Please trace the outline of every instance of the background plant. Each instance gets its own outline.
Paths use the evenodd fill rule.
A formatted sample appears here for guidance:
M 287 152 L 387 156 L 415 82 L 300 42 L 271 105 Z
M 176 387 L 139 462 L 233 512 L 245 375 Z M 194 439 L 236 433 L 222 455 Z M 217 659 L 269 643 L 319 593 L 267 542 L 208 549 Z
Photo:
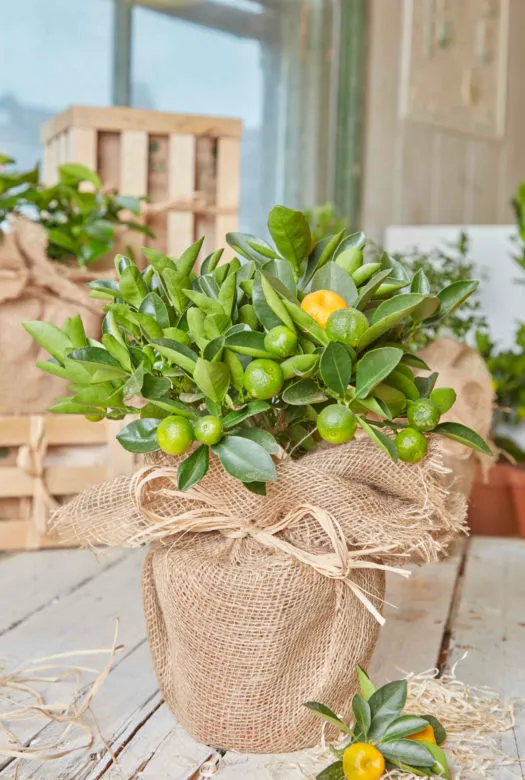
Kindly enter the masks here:
M 51 187 L 45 187 L 39 183 L 39 166 L 24 172 L 13 172 L 2 169 L 15 161 L 4 155 L 0 155 L 0 232 L 10 214 L 21 214 L 42 225 L 48 236 L 47 254 L 50 258 L 63 262 L 76 259 L 80 266 L 89 265 L 113 249 L 116 232 L 121 226 L 152 236 L 151 230 L 140 222 L 129 218 L 129 213 L 140 216 L 141 199 L 112 193 L 104 190 L 99 175 L 79 163 L 69 163 L 58 167 L 59 181 Z
M 175 259 L 150 248 L 143 250 L 150 265 L 141 273 L 132 259 L 116 255 L 117 280 L 90 281 L 91 295 L 106 302 L 101 341 L 87 340 L 79 316 L 69 319 L 62 330 L 43 322 L 24 323 L 26 328 L 52 357 L 38 366 L 69 381 L 70 397 L 61 398 L 51 411 L 85 415 L 93 419 L 122 419 L 128 414 L 141 414 L 117 436 L 124 447 L 133 452 L 156 452 L 171 435 L 165 426 L 177 428 L 177 447 L 166 451 L 184 453 L 194 433 L 202 444 L 179 466 L 179 488 L 186 489 L 197 482 L 208 470 L 210 448 L 226 470 L 256 492 L 265 492 L 265 483 L 278 478 L 272 457 L 283 449 L 297 456 L 318 444 L 326 408 L 333 408 L 349 422 L 338 442 L 349 441 L 357 426 L 395 462 L 400 455 L 392 436 L 410 427 L 403 417 L 422 405 L 432 409 L 432 424 L 419 426 L 486 452 L 490 450 L 478 435 L 458 423 L 438 423 L 441 410 L 431 398 L 437 374 L 415 378 L 411 367 L 429 368 L 407 348 L 423 322 L 449 316 L 478 286 L 475 281 L 458 281 L 432 296 L 424 271 L 411 276 L 399 261 L 383 254 L 378 262 L 364 264 L 362 250 L 367 240 L 361 232 L 346 236 L 344 231 L 314 244 L 305 215 L 277 205 L 269 215 L 268 226 L 275 246 L 250 234 L 228 233 L 227 240 L 238 256 L 228 263 L 220 264 L 222 249 L 208 256 L 196 272 L 202 238 Z M 327 330 L 304 308 L 316 293 L 340 300 L 338 307 L 356 313 L 366 324 L 355 337 Z M 212 416 L 220 433 L 212 442 L 196 435 L 203 418 Z M 423 455 L 427 445 L 422 431 L 415 431 L 422 442 L 417 460 Z M 274 337 L 285 332 L 287 349 Z
M 336 207 L 330 203 L 318 205 L 305 212 L 305 213 L 313 235 L 316 242 L 349 228 L 347 220 L 337 214 Z

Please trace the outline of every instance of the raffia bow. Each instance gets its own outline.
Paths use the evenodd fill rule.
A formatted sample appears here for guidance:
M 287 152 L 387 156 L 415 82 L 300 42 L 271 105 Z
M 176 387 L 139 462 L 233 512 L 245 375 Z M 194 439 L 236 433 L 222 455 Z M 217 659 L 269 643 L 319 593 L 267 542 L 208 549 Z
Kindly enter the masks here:
M 241 518 L 226 508 L 206 490 L 197 486 L 186 492 L 177 490 L 177 470 L 171 467 L 145 467 L 137 476 L 132 497 L 139 515 L 151 523 L 128 541 L 132 545 L 166 539 L 178 534 L 217 532 L 228 538 L 235 539 L 251 537 L 267 548 L 283 552 L 301 563 L 310 566 L 323 576 L 343 582 L 380 624 L 384 626 L 385 620 L 364 590 L 352 578 L 353 569 L 371 569 L 393 573 L 408 578 L 411 573 L 403 569 L 382 564 L 367 558 L 392 551 L 396 545 L 385 545 L 355 550 L 350 550 L 340 525 L 335 517 L 324 508 L 306 503 L 296 506 L 270 525 L 262 527 Z M 308 517 L 318 524 L 331 544 L 333 552 L 312 553 L 283 538 L 282 533 Z M 167 517 L 156 512 L 150 506 L 150 483 L 160 479 L 170 481 L 175 487 L 157 489 L 154 494 L 168 498 L 183 500 L 191 507 L 191 503 L 199 503 L 199 508 L 189 508 Z

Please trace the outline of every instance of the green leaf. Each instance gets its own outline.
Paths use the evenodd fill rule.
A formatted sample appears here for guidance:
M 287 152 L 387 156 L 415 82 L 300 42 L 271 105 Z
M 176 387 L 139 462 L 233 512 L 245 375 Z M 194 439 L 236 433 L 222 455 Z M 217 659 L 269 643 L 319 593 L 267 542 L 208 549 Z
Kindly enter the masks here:
M 138 308 L 148 292 L 139 270 L 135 265 L 131 265 L 124 268 L 119 280 L 119 287 L 121 296 L 125 301 Z
M 73 345 L 69 337 L 57 327 L 49 323 L 38 321 L 25 321 L 22 323 L 25 330 L 53 357 L 58 361 L 62 362 L 65 355 L 72 350 Z
M 241 362 L 235 353 L 229 349 L 225 349 L 223 352 L 223 359 L 230 371 L 230 376 L 232 385 L 238 392 L 242 392 L 244 385 L 244 370 Z
M 293 270 L 291 266 L 287 261 L 279 259 L 275 259 L 269 261 L 264 267 L 263 273 L 267 278 L 277 280 L 295 297 L 297 293 L 297 286 Z
M 355 694 L 352 700 L 352 707 L 357 727 L 363 736 L 366 739 L 371 723 L 371 710 L 367 700 L 358 694 Z
M 231 316 L 233 306 L 235 301 L 237 288 L 236 285 L 236 273 L 229 275 L 221 286 L 219 292 L 219 297 L 218 299 L 226 315 Z
M 292 210 L 284 206 L 275 206 L 270 212 L 268 220 L 268 228 L 277 248 L 280 253 L 298 272 L 302 262 L 309 256 L 311 241 L 311 232 L 306 216 L 301 212 Z
M 220 442 L 212 447 L 213 452 L 218 456 L 224 468 L 229 474 L 245 483 L 250 482 L 259 482 L 276 481 L 277 473 L 272 459 L 265 449 L 257 443 L 243 437 L 228 435 Z
M 382 739 L 383 733 L 390 723 L 401 715 L 406 703 L 407 693 L 407 680 L 401 680 L 388 683 L 377 689 L 369 700 L 372 717 L 372 723 L 368 738 L 376 740 Z M 410 762 L 410 758 L 406 758 L 400 757 L 399 760 Z
M 285 380 L 294 378 L 295 377 L 307 376 L 312 373 L 319 361 L 319 355 L 315 354 L 299 354 L 286 359 L 280 364 Z
M 421 717 L 413 715 L 402 715 L 391 723 L 384 732 L 382 738 L 383 741 L 396 740 L 404 738 L 418 733 L 424 730 L 428 725 L 426 721 Z
M 135 453 L 143 453 L 156 451 L 160 449 L 156 437 L 156 433 L 160 420 L 155 418 L 145 418 L 143 419 L 135 420 L 130 423 L 119 432 L 116 437 L 120 443 L 127 451 Z
M 389 269 L 382 269 L 373 274 L 369 281 L 359 289 L 359 296 L 355 306 L 360 310 L 364 309 L 384 280 L 388 277 L 390 272 Z
M 117 282 L 113 280 L 107 279 L 109 280 L 104 279 L 100 280 L 89 282 L 85 285 L 93 291 L 100 291 L 109 296 L 113 298 L 120 297 L 120 290 Z
M 93 405 L 82 404 L 71 401 L 62 401 L 46 409 L 49 412 L 60 414 L 78 414 L 87 415 L 96 413 L 99 409 Z
M 163 400 L 171 388 L 171 381 L 166 377 L 162 377 L 154 376 L 150 374 L 145 374 L 141 390 L 141 393 L 143 397 L 149 400 Z
M 330 765 L 319 773 L 316 777 L 316 780 L 345 780 L 345 775 L 342 762 L 338 760 Z
M 253 291 L 253 301 L 258 317 L 260 311 L 265 317 L 265 322 L 261 321 L 264 327 L 268 330 L 277 325 L 284 324 L 292 330 L 295 330 L 293 321 L 282 299 L 271 283 L 275 278 L 259 272 L 255 277 Z M 269 309 L 274 315 L 273 320 L 270 316 L 269 312 L 263 310 L 262 302 L 259 295 L 258 283 L 260 283 L 262 293 Z
M 129 398 L 140 393 L 141 392 L 144 380 L 144 367 L 141 362 L 126 382 L 123 389 L 123 398 Z
M 207 256 L 202 263 L 201 268 L 201 274 L 204 275 L 211 273 L 214 271 L 218 264 L 225 249 L 219 249 Z
M 107 351 L 113 356 L 124 370 L 131 373 L 133 369 L 130 356 L 127 349 L 112 335 L 107 333 L 102 335 L 102 342 Z
M 310 315 L 305 312 L 297 305 L 283 298 L 282 302 L 294 323 L 298 325 L 301 330 L 309 334 L 312 339 L 319 345 L 325 346 L 329 343 L 329 339 L 325 331 Z
M 338 233 L 320 240 L 315 246 L 313 250 L 309 255 L 306 267 L 301 283 L 303 289 L 307 286 L 316 270 L 321 267 L 326 263 L 333 259 L 334 254 L 344 235 L 345 231 L 344 229 Z
M 376 688 L 366 673 L 361 666 L 357 665 L 357 672 L 358 680 L 362 696 L 367 702 L 376 690 Z
M 450 778 L 450 773 L 446 755 L 442 748 L 435 744 L 424 740 L 419 741 L 419 743 L 426 748 L 433 757 L 435 762 L 431 769 L 433 775 L 446 778 Z
M 184 289 L 183 291 L 184 295 L 188 298 L 202 311 L 207 315 L 224 315 L 224 310 L 221 304 L 214 299 L 209 297 L 204 293 L 189 289 Z
M 81 164 L 72 162 L 60 165 L 58 169 L 61 180 L 67 183 L 74 182 L 88 181 L 94 185 L 96 189 L 101 189 L 102 183 L 99 176 L 92 170 Z
M 163 329 L 170 327 L 170 320 L 168 310 L 162 298 L 156 292 L 149 292 L 140 303 L 139 312 L 153 318 L 158 325 Z
M 324 290 L 331 290 L 341 295 L 348 305 L 353 308 L 358 298 L 358 293 L 357 288 L 351 276 L 342 268 L 334 262 L 329 262 L 317 271 L 313 277 L 311 284 L 311 291 Z
M 201 248 L 204 241 L 204 236 L 197 241 L 185 250 L 175 263 L 176 270 L 183 276 L 188 276 L 193 269 L 198 257 Z
M 367 421 L 363 417 L 358 415 L 356 418 L 359 425 L 367 434 L 372 441 L 389 456 L 394 463 L 398 462 L 399 457 L 397 448 L 393 440 L 381 431 L 369 425 Z
M 349 383 L 352 372 L 352 359 L 347 349 L 342 343 L 336 342 L 330 342 L 325 348 L 320 358 L 319 369 L 322 380 L 328 387 L 340 395 L 344 395 Z
M 419 742 L 406 739 L 385 743 L 380 743 L 377 747 L 386 759 L 416 766 L 417 768 L 432 767 L 435 763 L 433 756 L 426 747 Z
M 331 710 L 326 706 L 317 702 L 306 702 L 304 705 L 317 716 L 335 726 L 340 730 L 347 734 L 351 734 L 352 730 Z
M 122 369 L 119 363 L 107 350 L 100 347 L 88 347 L 71 351 L 68 357 L 71 359 L 82 363 L 93 364 L 118 368 L 118 369 Z
M 313 380 L 309 379 L 302 379 L 297 382 L 286 387 L 282 394 L 282 399 L 285 403 L 296 406 L 299 406 L 318 403 L 327 400 L 327 396 L 321 392 Z
M 421 717 L 429 724 L 432 726 L 437 744 L 440 745 L 446 740 L 447 736 L 446 730 L 441 723 L 435 716 L 429 715 L 422 715 Z
M 432 391 L 438 377 L 438 372 L 433 372 L 427 377 L 415 377 L 414 381 L 419 393 L 420 397 L 428 397 Z
M 125 209 L 131 212 L 137 216 L 140 216 L 141 199 L 137 197 L 120 195 L 115 195 L 114 200 L 115 204 L 121 209 Z
M 415 274 L 412 280 L 410 290 L 413 293 L 418 293 L 426 295 L 430 295 L 431 291 L 430 284 L 428 279 L 422 268 L 419 268 Z
M 77 314 L 72 317 L 67 319 L 63 327 L 63 331 L 69 338 L 74 348 L 81 348 L 87 346 L 88 344 L 82 320 L 79 314 Z
M 272 434 L 263 429 L 257 428 L 250 428 L 245 428 L 235 429 L 233 434 L 238 437 L 242 437 L 256 442 L 260 445 L 271 455 L 278 455 L 281 450 L 280 446 Z
M 189 373 L 193 373 L 198 356 L 193 350 L 188 347 L 170 339 L 161 338 L 163 339 L 154 339 L 153 341 L 159 353 L 168 358 L 169 361 L 176 364 Z
M 409 293 L 407 294 L 400 294 L 380 304 L 371 317 L 371 324 L 360 339 L 357 348 L 360 352 L 389 330 L 401 322 L 420 306 L 425 299 L 424 295 Z
M 125 341 L 120 330 L 117 316 L 113 310 L 109 310 L 104 317 L 102 324 L 102 333 L 111 335 L 123 346 L 125 346 Z M 130 311 L 130 315 L 134 315 L 134 313 Z
M 178 489 L 181 491 L 187 491 L 195 485 L 204 477 L 208 470 L 209 466 L 209 447 L 203 444 L 199 447 L 187 458 L 179 465 L 177 473 Z
M 230 382 L 230 373 L 227 365 L 222 362 L 212 362 L 198 357 L 193 376 L 196 384 L 206 397 L 218 403 L 222 402 L 228 390 Z
M 264 334 L 260 332 L 248 331 L 243 331 L 232 334 L 226 338 L 226 346 L 235 352 L 252 357 L 258 357 L 274 359 L 276 356 L 267 352 L 264 347 Z
M 240 423 L 253 416 L 268 410 L 271 406 L 264 401 L 252 401 L 243 409 L 237 411 L 233 411 L 229 413 L 224 417 L 223 422 L 224 429 L 230 429 L 239 425 Z
M 222 355 L 224 349 L 225 341 L 225 337 L 221 335 L 217 337 L 208 343 L 205 348 L 203 353 L 203 357 L 207 360 L 212 361 L 216 361 L 220 359 Z
M 403 350 L 393 347 L 381 347 L 367 351 L 357 363 L 356 374 L 356 399 L 364 398 L 384 379 L 390 374 L 400 361 L 403 356 Z
M 166 267 L 162 274 L 162 278 L 164 282 L 171 302 L 180 315 L 186 306 L 188 299 L 184 290 L 190 286 L 190 282 L 189 277 L 184 275 L 174 268 Z
M 265 496 L 267 493 L 266 486 L 266 482 L 247 482 L 242 484 L 251 492 L 255 494 Z
M 492 455 L 492 451 L 480 435 L 468 427 L 462 424 L 454 422 L 441 422 L 433 430 L 434 434 L 441 435 L 459 442 L 475 450 L 487 455 Z
M 362 249 L 365 247 L 367 239 L 364 233 L 359 231 L 360 232 L 355 232 L 346 237 L 340 244 L 336 253 L 336 257 L 346 250 L 355 248 Z
M 164 397 L 160 399 L 151 399 L 150 403 L 156 407 L 170 413 L 174 413 L 194 420 L 197 416 L 196 412 L 191 409 L 187 404 L 177 400 L 171 399 L 167 397 Z
M 430 370 L 429 366 L 427 365 L 425 361 L 418 356 L 410 353 L 405 353 L 403 357 L 401 362 L 403 364 L 424 370 Z
M 451 284 L 441 290 L 438 294 L 440 305 L 436 318 L 442 318 L 449 315 L 458 307 L 473 293 L 477 290 L 480 282 L 468 280 L 469 281 L 458 281 Z
M 226 233 L 226 241 L 234 250 L 242 256 L 254 262 L 259 269 L 267 263 L 269 258 L 266 251 L 260 251 L 261 249 L 265 250 L 269 250 L 273 253 L 272 248 L 262 240 L 251 234 L 235 232 Z

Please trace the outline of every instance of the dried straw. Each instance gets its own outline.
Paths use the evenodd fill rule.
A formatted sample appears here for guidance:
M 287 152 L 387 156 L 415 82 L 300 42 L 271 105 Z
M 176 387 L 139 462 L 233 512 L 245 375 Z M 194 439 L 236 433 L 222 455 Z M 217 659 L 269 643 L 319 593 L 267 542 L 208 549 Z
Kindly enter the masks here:
M 112 647 L 103 649 L 80 650 L 56 654 L 32 660 L 25 666 L 15 671 L 0 676 L 0 756 L 5 758 L 24 759 L 55 760 L 77 751 L 90 749 L 99 730 L 91 708 L 92 702 L 109 674 L 115 657 L 121 646 L 117 646 L 118 623 L 117 619 Z M 59 736 L 50 743 L 38 746 L 24 743 L 16 732 L 15 723 L 41 718 L 45 723 L 55 722 L 63 726 Z M 75 685 L 70 701 L 48 702 L 38 686 L 60 683 L 71 680 Z M 64 663 L 65 659 L 81 656 L 109 655 L 109 659 L 102 670 L 82 665 L 71 665 Z M 68 741 L 74 741 L 72 734 L 75 729 L 85 737 L 80 745 L 67 746 Z M 83 685 L 83 678 L 85 673 L 97 675 L 93 682 Z M 86 718 L 89 713 L 91 722 Z M 2 741 L 1 734 L 7 739 Z

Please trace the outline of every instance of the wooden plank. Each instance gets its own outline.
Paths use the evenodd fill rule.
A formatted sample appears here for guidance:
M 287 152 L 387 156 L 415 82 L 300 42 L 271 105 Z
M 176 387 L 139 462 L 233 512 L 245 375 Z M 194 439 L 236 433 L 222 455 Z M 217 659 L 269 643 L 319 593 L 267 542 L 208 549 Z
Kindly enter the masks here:
M 451 638 L 446 666 L 448 670 L 467 653 L 466 657 L 457 667 L 457 675 L 464 683 L 480 686 L 487 686 L 503 697 L 524 699 L 525 695 L 525 667 L 523 663 L 525 639 L 525 541 L 513 538 L 473 537 L 471 544 L 456 613 L 451 624 Z M 503 735 L 502 747 L 510 756 L 525 758 L 525 717 L 521 706 L 514 739 L 512 734 Z M 497 778 L 516 777 L 519 771 L 518 767 L 511 767 L 505 776 L 502 769 Z
M 169 140 L 168 200 L 191 199 L 195 192 L 196 138 L 192 135 L 170 134 Z M 195 240 L 194 214 L 170 211 L 168 215 L 167 230 L 167 253 L 177 256 Z
M 44 415 L 44 434 L 48 445 L 65 445 L 105 443 L 108 439 L 108 432 L 107 421 L 95 424 L 81 418 L 72 419 L 70 415 L 51 415 Z M 31 419 L 31 415 L 0 415 L 0 446 L 11 447 L 23 445 L 29 441 Z
M 468 145 L 465 187 L 465 197 L 466 201 L 465 220 L 466 224 L 495 224 L 498 218 L 499 204 L 499 189 L 498 175 L 500 167 L 501 145 L 494 142 L 471 139 Z M 507 198 L 511 198 L 511 193 L 507 193 Z
M 97 483 L 105 480 L 107 475 L 107 466 L 101 466 L 71 467 L 63 466 L 45 468 L 44 477 L 45 483 L 50 493 L 57 496 L 74 494 L 86 489 Z M 21 497 L 34 495 L 34 478 L 19 468 L 1 468 L 0 473 L 0 498 L 7 497 Z
M 120 144 L 120 178 L 118 192 L 123 195 L 140 197 L 147 193 L 148 183 L 148 132 L 141 130 L 126 130 L 121 133 Z M 133 251 L 140 268 L 141 248 L 144 242 L 143 234 L 137 232 L 127 231 L 121 238 Z M 137 219 L 129 212 L 128 219 Z
M 121 550 L 105 550 L 99 556 L 88 550 L 63 550 L 57 550 L 24 552 L 2 557 L 0 561 L 0 635 L 27 619 L 31 615 L 43 608 L 54 600 L 62 597 L 80 585 L 97 576 L 104 570 L 114 565 L 125 553 Z
M 143 642 L 145 633 L 140 581 L 143 551 L 135 551 L 130 553 L 111 567 L 33 614 L 0 637 L 0 656 L 8 658 L 13 665 L 58 653 L 110 647 L 116 618 L 120 617 L 119 630 L 119 641 L 128 651 Z M 57 702 L 71 694 L 71 684 L 53 683 L 42 687 L 42 694 Z M 42 727 L 42 720 L 31 720 L 18 723 L 17 730 L 23 741 L 32 740 Z M 65 663 L 75 663 L 67 658 Z
M 36 549 L 55 548 L 63 546 L 60 541 L 55 536 L 38 534 L 36 539 L 35 526 L 32 519 L 11 519 L 9 520 L 0 520 L 0 551 L 15 551 L 31 549 L 33 551 Z
M 206 205 L 215 207 L 217 203 L 217 186 L 218 140 L 210 136 L 204 136 L 196 138 L 196 189 Z M 204 256 L 214 251 L 221 245 L 220 238 L 215 235 L 216 219 L 209 213 L 200 212 L 195 218 L 195 233 L 197 238 L 204 236 L 202 252 Z
M 239 139 L 242 134 L 242 123 L 240 119 L 196 115 L 178 114 L 126 107 L 105 107 L 73 106 L 47 121 L 42 127 L 41 136 L 42 142 L 46 143 L 71 126 L 89 127 L 104 131 L 140 131 L 155 134 L 181 134 L 208 135 L 214 137 L 228 136 Z
M 169 137 L 165 135 L 150 135 L 148 147 L 147 184 L 147 192 L 151 204 L 166 203 L 169 197 Z M 155 234 L 155 238 L 143 238 L 142 243 L 163 253 L 167 253 L 167 224 L 168 216 L 165 210 L 161 212 L 149 214 L 147 218 L 147 224 Z
M 71 160 L 82 164 L 93 170 L 97 170 L 97 133 L 95 129 L 74 126 L 69 129 L 69 155 Z
M 412 122 L 405 122 L 402 134 L 401 145 L 399 153 L 399 166 L 394 217 L 396 223 L 403 224 L 427 224 L 432 221 L 433 176 L 434 168 L 431 162 L 435 157 L 435 142 L 436 132 L 434 128 Z
M 467 151 L 469 141 L 466 136 L 438 129 L 436 133 L 436 153 L 437 159 L 435 167 L 434 194 L 433 224 L 463 224 L 465 220 L 465 190 Z
M 225 235 L 229 232 L 234 232 L 238 230 L 238 212 L 240 200 L 240 144 L 238 140 L 230 138 L 219 138 L 217 146 L 217 174 L 216 205 L 220 208 L 224 207 L 235 210 L 233 214 L 217 216 L 215 226 L 215 241 L 216 247 L 225 246 L 225 252 L 221 261 L 226 262 L 236 254 L 225 242 Z
M 451 557 L 437 563 L 422 567 L 410 566 L 412 574 L 409 580 L 393 576 L 387 578 L 387 588 L 386 601 L 394 606 L 385 605 L 384 614 L 387 622 L 383 628 L 370 665 L 370 674 L 373 680 L 380 684 L 400 677 L 409 672 L 420 672 L 437 666 L 444 632 L 452 602 L 456 582 L 465 548 L 465 541 L 458 543 Z
M 57 170 L 58 160 L 58 142 L 56 137 L 52 137 L 45 145 L 44 152 L 43 178 L 42 181 L 47 186 L 51 186 L 57 182 L 58 178 Z

